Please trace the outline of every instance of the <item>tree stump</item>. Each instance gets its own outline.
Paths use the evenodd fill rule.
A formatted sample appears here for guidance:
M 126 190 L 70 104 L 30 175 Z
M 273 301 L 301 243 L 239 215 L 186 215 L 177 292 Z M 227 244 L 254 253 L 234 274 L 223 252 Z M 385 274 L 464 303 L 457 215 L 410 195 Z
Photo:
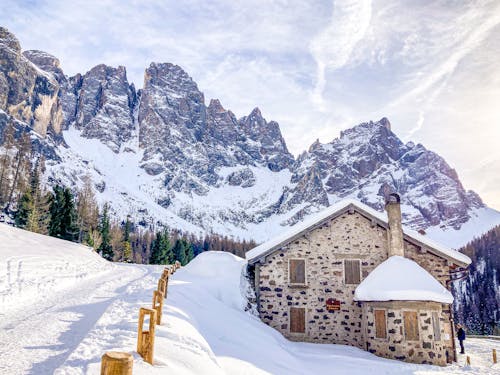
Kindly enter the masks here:
M 155 328 L 157 317 L 157 310 L 151 309 L 141 307 L 139 311 L 138 332 L 137 348 L 137 352 L 143 357 L 146 362 L 153 364 L 154 350 Z M 146 315 L 149 315 L 149 329 L 144 331 L 144 322 Z
M 102 356 L 101 367 L 101 375 L 132 375 L 133 361 L 133 357 L 130 353 L 118 352 L 107 352 Z
M 156 310 L 157 314 L 156 324 L 161 325 L 162 313 L 164 299 L 164 296 L 158 291 L 154 291 L 153 294 L 152 308 Z

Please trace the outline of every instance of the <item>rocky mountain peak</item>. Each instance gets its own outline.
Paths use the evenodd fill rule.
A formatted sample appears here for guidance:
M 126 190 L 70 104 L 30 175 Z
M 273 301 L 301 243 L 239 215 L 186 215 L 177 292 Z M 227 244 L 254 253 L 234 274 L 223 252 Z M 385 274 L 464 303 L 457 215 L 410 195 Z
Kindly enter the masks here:
M 60 61 L 54 56 L 46 52 L 37 50 L 27 50 L 22 53 L 25 57 L 42 70 L 46 72 L 52 73 L 55 79 L 60 83 L 65 82 L 66 78 L 60 66 Z
M 3 27 L 0 26 L 0 44 L 6 47 L 11 49 L 15 52 L 20 53 L 21 51 L 21 47 L 19 41 L 16 36 L 7 29 Z
M 215 114 L 216 113 L 221 113 L 226 112 L 226 111 L 221 104 L 219 100 L 220 99 L 211 99 L 208 108 L 207 106 L 207 110 L 211 113 Z

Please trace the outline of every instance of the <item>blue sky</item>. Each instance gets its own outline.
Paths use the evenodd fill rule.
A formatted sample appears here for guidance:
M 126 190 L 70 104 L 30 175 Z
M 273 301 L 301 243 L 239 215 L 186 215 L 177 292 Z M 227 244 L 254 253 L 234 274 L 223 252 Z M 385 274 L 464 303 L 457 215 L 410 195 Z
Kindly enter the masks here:
M 488 204 L 500 210 L 500 69 L 498 63 L 500 52 L 500 1 L 494 1 L 249 1 L 141 1 L 137 0 L 21 1 L 2 0 L 0 23 L 18 36 L 24 49 L 42 49 L 57 56 L 66 74 L 84 73 L 99 63 L 126 66 L 130 80 L 141 88 L 144 70 L 152 61 L 175 63 L 183 67 L 197 82 L 206 99 L 219 98 L 225 107 L 242 117 L 258 105 L 267 119 L 278 121 L 290 149 L 295 155 L 306 149 L 317 138 L 326 143 L 338 135 L 340 130 L 364 121 L 388 117 L 396 134 L 406 141 L 420 142 L 441 155 L 456 169 L 466 188 L 476 190 Z

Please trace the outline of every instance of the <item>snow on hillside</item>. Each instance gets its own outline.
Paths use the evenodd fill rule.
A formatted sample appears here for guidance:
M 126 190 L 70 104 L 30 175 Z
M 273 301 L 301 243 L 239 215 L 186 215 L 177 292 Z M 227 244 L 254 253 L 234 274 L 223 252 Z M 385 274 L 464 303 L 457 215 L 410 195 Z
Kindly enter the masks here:
M 498 211 L 487 207 L 472 210 L 470 214 L 471 216 L 470 220 L 463 224 L 459 231 L 452 228 L 432 227 L 426 229 L 427 236 L 428 236 L 434 240 L 457 249 L 465 245 L 474 239 L 479 237 L 491 229 L 500 224 L 500 215 Z
M 33 302 L 62 289 L 67 288 L 77 283 L 85 282 L 87 278 L 95 277 L 101 273 L 114 269 L 114 265 L 106 261 L 88 247 L 78 244 L 54 238 L 15 228 L 4 224 L 0 224 L 0 314 L 7 311 L 13 310 L 27 301 Z

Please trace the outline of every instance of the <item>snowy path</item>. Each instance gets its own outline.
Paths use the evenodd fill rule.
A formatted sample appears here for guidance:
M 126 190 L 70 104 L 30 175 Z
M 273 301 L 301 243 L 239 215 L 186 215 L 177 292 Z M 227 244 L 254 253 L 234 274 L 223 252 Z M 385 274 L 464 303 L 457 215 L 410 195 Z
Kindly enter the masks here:
M 21 308 L 5 313 L 0 323 L 0 374 L 50 374 L 65 361 L 67 357 L 81 342 L 109 306 L 119 297 L 123 294 L 125 289 L 152 270 L 151 268 L 138 266 L 119 265 L 96 277 L 88 279 L 56 293 L 49 298 L 38 300 Z

